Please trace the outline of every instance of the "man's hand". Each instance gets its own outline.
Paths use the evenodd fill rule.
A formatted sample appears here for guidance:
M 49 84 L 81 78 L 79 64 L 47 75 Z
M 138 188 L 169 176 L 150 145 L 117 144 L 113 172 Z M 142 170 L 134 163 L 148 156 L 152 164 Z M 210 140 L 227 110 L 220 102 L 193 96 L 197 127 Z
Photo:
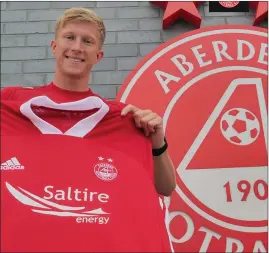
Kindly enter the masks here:
M 161 148 L 165 144 L 164 139 L 164 135 L 163 122 L 162 118 L 155 113 L 150 110 L 142 110 L 132 105 L 128 105 L 122 110 L 121 115 L 124 116 L 131 111 L 134 117 L 135 125 L 139 128 L 143 129 L 146 136 L 150 136 L 152 144 L 152 148 L 156 149 Z M 165 196 L 170 196 L 174 190 L 176 186 L 175 168 L 169 155 L 166 150 L 162 155 L 153 157 L 154 165 L 154 175 L 155 179 L 154 181 L 157 192 Z
M 146 136 L 150 136 L 152 144 L 152 148 L 156 149 L 160 148 L 165 144 L 164 141 L 164 136 L 163 121 L 161 117 L 155 113 L 150 110 L 142 110 L 132 105 L 128 105 L 122 110 L 121 115 L 124 116 L 130 112 L 132 112 L 134 117 L 135 125 L 139 128 L 143 129 L 144 133 Z

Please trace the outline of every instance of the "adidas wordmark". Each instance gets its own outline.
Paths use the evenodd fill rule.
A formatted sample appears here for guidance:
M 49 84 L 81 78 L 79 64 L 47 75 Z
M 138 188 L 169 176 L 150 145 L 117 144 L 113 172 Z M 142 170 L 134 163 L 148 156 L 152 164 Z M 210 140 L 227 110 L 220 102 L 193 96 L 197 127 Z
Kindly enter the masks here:
M 14 157 L 1 164 L 1 170 L 22 170 L 24 169 L 24 165 L 23 167 L 19 162 L 16 157 Z

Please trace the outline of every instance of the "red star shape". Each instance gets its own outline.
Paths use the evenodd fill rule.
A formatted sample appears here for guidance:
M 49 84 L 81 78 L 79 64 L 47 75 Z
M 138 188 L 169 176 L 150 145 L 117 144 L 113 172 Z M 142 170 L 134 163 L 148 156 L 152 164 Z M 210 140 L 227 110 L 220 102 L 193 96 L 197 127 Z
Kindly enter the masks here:
M 152 3 L 164 9 L 165 9 L 164 15 L 163 18 L 163 27 L 164 29 L 175 21 L 179 19 L 183 19 L 188 22 L 192 24 L 196 27 L 199 28 L 201 24 L 201 17 L 198 11 L 196 6 L 197 6 L 202 3 L 202 1 L 188 2 L 178 2 L 160 1 L 162 2 L 156 1 L 151 1 L 151 3 Z
M 256 12 L 254 20 L 253 25 L 257 25 L 258 24 L 262 21 L 266 19 L 268 16 L 268 2 L 256 1 L 258 2 L 251 2 L 249 3 L 252 8 L 256 9 Z

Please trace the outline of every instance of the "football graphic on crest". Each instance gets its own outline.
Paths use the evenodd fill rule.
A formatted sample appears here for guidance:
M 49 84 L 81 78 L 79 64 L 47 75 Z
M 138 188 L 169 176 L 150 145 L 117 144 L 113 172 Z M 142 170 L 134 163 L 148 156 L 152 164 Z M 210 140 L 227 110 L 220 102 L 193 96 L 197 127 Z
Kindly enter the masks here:
M 260 125 L 258 120 L 256 116 L 251 112 L 245 109 L 241 108 L 235 108 L 228 111 L 222 116 L 221 123 L 221 130 L 224 137 L 229 141 L 234 144 L 239 145 L 248 145 L 254 142 L 257 138 L 259 134 L 260 130 Z

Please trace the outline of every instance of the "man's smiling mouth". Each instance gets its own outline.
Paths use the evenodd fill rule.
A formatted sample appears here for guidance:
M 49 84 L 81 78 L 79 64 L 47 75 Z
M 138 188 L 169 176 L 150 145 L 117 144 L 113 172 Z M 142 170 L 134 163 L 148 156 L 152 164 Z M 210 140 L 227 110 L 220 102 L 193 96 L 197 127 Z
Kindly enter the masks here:
M 85 60 L 83 59 L 73 57 L 65 56 L 66 58 L 74 62 L 85 62 Z

